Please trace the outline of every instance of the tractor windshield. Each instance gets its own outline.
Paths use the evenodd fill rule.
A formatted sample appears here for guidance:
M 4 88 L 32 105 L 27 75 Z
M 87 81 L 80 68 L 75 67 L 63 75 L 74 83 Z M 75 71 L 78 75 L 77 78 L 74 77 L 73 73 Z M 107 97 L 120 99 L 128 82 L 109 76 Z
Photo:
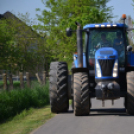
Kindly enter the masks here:
M 122 29 L 112 29 L 108 28 L 110 29 L 95 29 L 90 31 L 88 43 L 88 53 L 89 61 L 88 59 L 90 67 L 91 68 L 93 69 L 94 65 L 95 52 L 100 48 L 105 47 L 111 47 L 115 49 L 116 51 L 117 49 L 119 60 L 119 64 L 120 66 L 125 65 L 125 44 L 124 37 Z

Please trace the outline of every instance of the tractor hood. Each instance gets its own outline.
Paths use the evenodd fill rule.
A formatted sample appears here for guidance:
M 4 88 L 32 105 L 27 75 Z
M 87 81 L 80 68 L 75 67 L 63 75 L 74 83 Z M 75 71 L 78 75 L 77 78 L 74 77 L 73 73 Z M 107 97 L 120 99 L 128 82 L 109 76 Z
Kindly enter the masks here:
M 118 59 L 118 52 L 114 49 L 110 47 L 105 47 L 98 49 L 95 54 L 95 59 Z

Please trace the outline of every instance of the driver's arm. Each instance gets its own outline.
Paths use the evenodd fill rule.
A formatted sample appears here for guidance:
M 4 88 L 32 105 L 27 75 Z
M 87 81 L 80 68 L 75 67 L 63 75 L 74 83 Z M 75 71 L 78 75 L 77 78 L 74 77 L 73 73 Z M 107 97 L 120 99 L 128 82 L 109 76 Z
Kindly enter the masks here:
M 101 47 L 101 44 L 99 42 L 96 47 L 97 50 L 99 47 Z

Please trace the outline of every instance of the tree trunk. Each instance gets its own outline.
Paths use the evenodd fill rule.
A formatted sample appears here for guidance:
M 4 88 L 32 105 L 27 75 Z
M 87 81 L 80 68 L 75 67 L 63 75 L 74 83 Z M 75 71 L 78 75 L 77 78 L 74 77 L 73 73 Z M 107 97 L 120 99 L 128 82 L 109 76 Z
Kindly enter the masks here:
M 7 74 L 5 73 L 3 73 L 3 89 L 6 90 L 8 89 L 7 82 Z
M 24 83 L 23 76 L 23 72 L 19 72 L 20 82 L 20 88 L 23 89 L 24 89 Z
M 36 74 L 35 74 L 39 83 L 42 84 L 42 82 L 37 72 Z
M 28 72 L 26 72 L 26 76 L 27 86 L 28 87 L 30 88 L 31 86 L 30 73 Z
M 9 89 L 12 90 L 13 88 L 13 82 L 12 75 L 13 74 L 9 73 Z
M 46 82 L 46 71 L 43 71 L 43 82 L 42 82 L 45 86 Z

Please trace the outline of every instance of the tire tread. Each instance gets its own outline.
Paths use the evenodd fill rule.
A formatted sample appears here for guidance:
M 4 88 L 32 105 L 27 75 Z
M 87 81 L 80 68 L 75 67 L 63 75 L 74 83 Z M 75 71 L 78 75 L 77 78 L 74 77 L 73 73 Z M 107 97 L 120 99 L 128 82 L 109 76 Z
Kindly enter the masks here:
M 80 73 L 75 73 L 74 76 L 74 114 L 77 116 L 88 115 L 89 113 L 89 93 L 88 74 L 84 72 L 78 72 Z
M 67 63 L 65 62 L 52 62 L 50 65 L 49 82 L 49 90 L 50 100 L 51 112 L 55 113 L 64 112 L 68 110 L 69 106 L 68 89 L 68 72 Z

